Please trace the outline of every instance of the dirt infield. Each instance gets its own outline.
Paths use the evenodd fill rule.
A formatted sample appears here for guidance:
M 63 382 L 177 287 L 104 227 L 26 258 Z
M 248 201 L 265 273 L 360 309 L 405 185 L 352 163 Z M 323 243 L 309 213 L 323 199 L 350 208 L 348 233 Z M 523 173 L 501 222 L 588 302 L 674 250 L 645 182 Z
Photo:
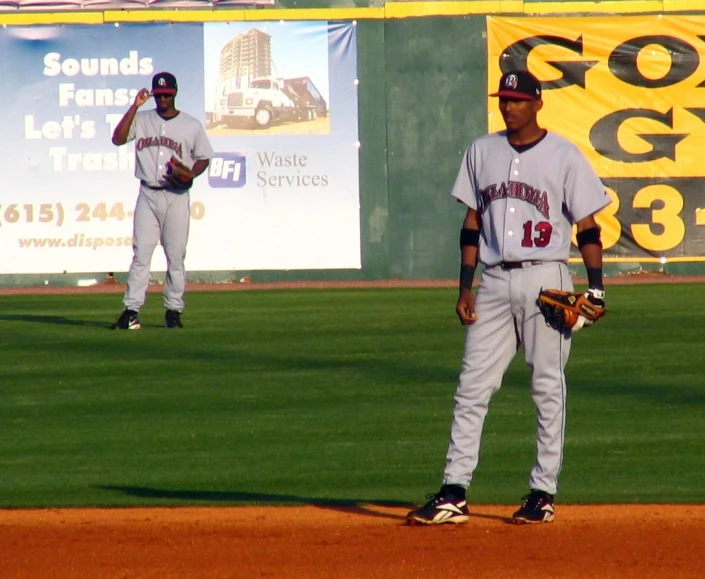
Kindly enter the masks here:
M 0 511 L 0 552 L 4 553 L 1 576 L 5 579 L 81 578 L 94 579 L 202 579 L 218 578 L 335 579 L 446 579 L 454 577 L 524 579 L 637 579 L 702 577 L 705 548 L 705 506 L 558 506 L 556 523 L 520 527 L 508 522 L 512 507 L 477 506 L 468 525 L 412 528 L 403 524 L 405 509 L 370 506 L 347 509 L 315 507 L 272 507 Z

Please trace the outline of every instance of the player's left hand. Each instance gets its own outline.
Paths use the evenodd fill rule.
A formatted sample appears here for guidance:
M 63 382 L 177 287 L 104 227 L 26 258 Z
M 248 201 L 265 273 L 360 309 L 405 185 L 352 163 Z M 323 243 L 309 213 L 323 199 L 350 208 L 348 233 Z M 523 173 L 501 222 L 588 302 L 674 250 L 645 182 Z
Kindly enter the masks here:
M 605 315 L 604 298 L 604 291 L 592 288 L 585 292 L 568 291 L 553 289 L 541 290 L 538 297 L 537 304 L 548 325 L 559 331 L 569 331 L 573 332 L 592 325 Z
M 195 175 L 182 161 L 173 155 L 167 165 L 167 172 L 164 178 L 168 181 L 175 187 L 181 189 L 188 189 L 192 186 Z
M 466 290 L 461 292 L 460 296 L 456 305 L 456 314 L 458 315 L 460 322 L 464 325 L 469 325 L 474 323 L 477 319 L 475 312 L 475 301 L 474 296 L 471 291 Z
M 595 324 L 605 313 L 605 302 L 604 300 L 605 294 L 604 290 L 600 290 L 595 288 L 589 288 L 583 295 L 588 302 L 594 307 L 596 311 L 601 312 L 601 314 L 596 317 L 592 317 L 588 318 L 583 315 L 580 315 L 577 323 L 572 329 L 573 332 L 577 331 L 583 327 L 588 327 Z

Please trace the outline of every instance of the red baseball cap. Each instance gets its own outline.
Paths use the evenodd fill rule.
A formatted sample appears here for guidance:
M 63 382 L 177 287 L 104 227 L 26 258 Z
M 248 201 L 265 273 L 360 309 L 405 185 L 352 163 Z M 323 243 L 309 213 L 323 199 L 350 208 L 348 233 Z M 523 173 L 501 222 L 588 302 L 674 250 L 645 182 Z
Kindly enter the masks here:
M 489 95 L 492 97 L 502 97 L 510 99 L 525 100 L 540 100 L 542 91 L 540 81 L 532 74 L 525 70 L 509 71 L 501 77 L 498 91 Z
M 176 95 L 178 88 L 176 78 L 170 73 L 166 72 L 162 72 L 155 75 L 152 80 L 152 94 L 155 95 L 161 94 L 172 95 Z

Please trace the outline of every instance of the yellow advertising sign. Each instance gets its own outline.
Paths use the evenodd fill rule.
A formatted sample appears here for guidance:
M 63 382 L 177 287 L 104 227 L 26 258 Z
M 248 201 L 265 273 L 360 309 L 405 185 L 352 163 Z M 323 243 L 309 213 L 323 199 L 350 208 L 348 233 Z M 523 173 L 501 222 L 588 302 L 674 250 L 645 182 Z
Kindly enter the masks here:
M 705 66 L 701 66 L 700 54 L 705 54 L 705 17 L 643 17 L 556 18 L 491 18 L 488 25 L 489 89 L 496 91 L 502 72 L 514 68 L 528 68 L 543 82 L 545 106 L 540 118 L 544 126 L 569 138 L 580 147 L 601 175 L 644 176 L 665 174 L 687 176 L 705 176 L 703 157 L 705 134 Z M 504 129 L 495 99 L 490 99 L 490 130 Z
M 601 216 L 606 256 L 632 257 L 686 261 L 702 260 L 705 255 L 705 233 L 700 230 L 705 221 L 705 96 L 705 63 L 701 63 L 701 54 L 705 54 L 705 16 L 618 16 L 614 17 L 552 18 L 488 18 L 488 93 L 497 90 L 502 73 L 514 69 L 528 69 L 542 81 L 544 106 L 538 117 L 541 125 L 571 140 L 582 150 L 610 191 L 615 202 Z M 488 98 L 489 131 L 505 129 L 495 98 Z

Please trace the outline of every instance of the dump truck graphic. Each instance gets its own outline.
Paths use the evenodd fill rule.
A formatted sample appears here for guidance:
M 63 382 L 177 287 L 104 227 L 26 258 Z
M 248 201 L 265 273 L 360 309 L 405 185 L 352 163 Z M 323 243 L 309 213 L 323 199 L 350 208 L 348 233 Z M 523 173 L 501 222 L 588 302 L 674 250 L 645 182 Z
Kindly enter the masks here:
M 244 88 L 230 87 L 228 82 L 221 83 L 213 116 L 214 124 L 225 124 L 229 126 L 245 123 L 252 128 L 263 129 L 275 123 L 309 121 L 328 115 L 327 103 L 309 77 L 285 78 L 265 77 L 253 78 Z

